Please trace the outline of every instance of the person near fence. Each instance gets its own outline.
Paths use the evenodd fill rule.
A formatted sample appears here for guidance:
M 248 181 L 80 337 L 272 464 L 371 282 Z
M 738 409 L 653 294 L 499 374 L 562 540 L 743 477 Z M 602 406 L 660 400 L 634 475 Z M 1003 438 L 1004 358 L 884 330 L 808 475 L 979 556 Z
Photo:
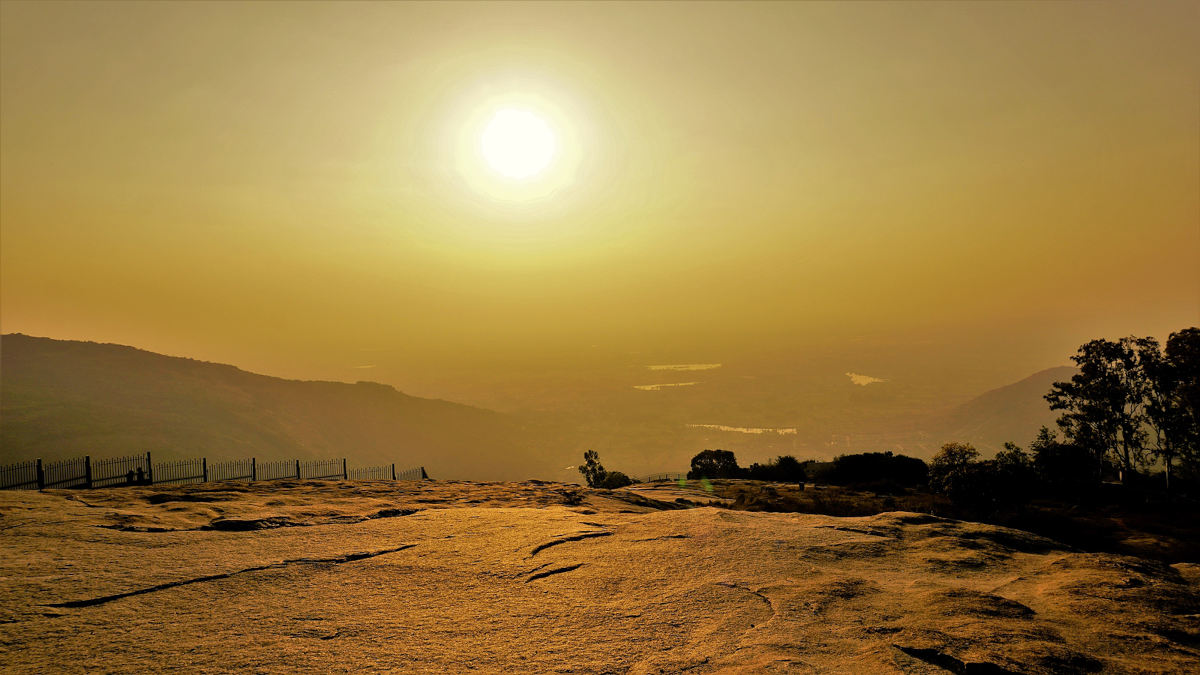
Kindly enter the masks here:
M 133 469 L 130 469 L 126 474 L 126 485 L 134 485 L 135 473 Z
M 137 484 L 145 484 L 145 474 L 144 470 L 139 466 L 136 470 Z

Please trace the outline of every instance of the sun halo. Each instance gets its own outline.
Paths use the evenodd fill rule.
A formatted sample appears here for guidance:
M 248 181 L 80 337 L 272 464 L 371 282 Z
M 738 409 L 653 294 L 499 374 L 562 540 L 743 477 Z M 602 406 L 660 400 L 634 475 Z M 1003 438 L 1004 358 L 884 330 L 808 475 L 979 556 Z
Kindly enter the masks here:
M 501 108 L 494 113 L 480 136 L 479 143 L 480 151 L 487 165 L 494 171 L 509 179 L 521 181 L 534 178 L 547 169 L 554 159 L 557 151 L 557 138 L 547 122 L 543 118 L 528 110 L 515 108 Z

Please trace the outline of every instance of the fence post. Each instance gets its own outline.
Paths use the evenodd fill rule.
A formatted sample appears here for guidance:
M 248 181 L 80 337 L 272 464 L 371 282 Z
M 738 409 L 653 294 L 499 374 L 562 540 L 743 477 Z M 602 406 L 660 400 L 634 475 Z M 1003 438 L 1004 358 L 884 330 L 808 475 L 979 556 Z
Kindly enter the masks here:
M 150 451 L 146 451 L 146 459 L 147 469 L 146 473 L 147 481 L 146 479 L 147 484 L 153 484 L 153 466 Z
M 207 463 L 206 458 L 202 458 L 202 482 L 208 482 L 208 474 Z
M 343 479 L 348 481 L 348 477 L 347 462 L 346 458 L 343 458 Z
M 420 467 L 421 473 L 421 479 L 424 480 L 429 480 L 429 478 L 426 472 L 424 466 Z
M 391 467 L 392 479 L 394 482 L 396 479 L 396 474 L 395 463 L 392 463 Z
M 296 470 L 296 477 L 298 480 L 301 478 L 300 465 L 300 461 L 298 458 L 295 462 Z
M 253 482 L 257 480 L 256 475 L 256 461 L 253 456 L 251 459 L 251 481 Z
M 38 489 L 41 490 L 45 488 L 45 476 L 42 459 L 37 458 L 36 474 Z
M 90 454 L 85 457 L 85 485 L 87 489 L 92 489 L 92 471 L 90 459 Z

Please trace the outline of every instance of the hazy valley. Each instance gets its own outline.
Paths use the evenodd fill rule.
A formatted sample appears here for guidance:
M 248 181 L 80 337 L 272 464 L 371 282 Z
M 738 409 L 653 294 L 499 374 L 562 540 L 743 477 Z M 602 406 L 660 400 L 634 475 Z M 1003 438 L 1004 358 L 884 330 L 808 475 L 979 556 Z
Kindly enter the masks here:
M 344 457 L 358 464 L 391 463 L 425 467 L 436 477 L 508 480 L 530 478 L 576 481 L 575 465 L 585 449 L 597 449 L 614 466 L 633 474 L 686 470 L 691 455 L 704 448 L 728 448 L 750 462 L 788 453 L 802 458 L 829 459 L 840 453 L 890 450 L 928 459 L 945 441 L 964 440 L 989 453 L 1008 441 L 1026 444 L 1041 425 L 1053 425 L 1054 417 L 1042 397 L 1055 380 L 1069 379 L 1072 369 L 1064 367 L 1040 372 L 1022 381 L 955 404 L 886 382 L 861 386 L 827 367 L 796 377 L 747 376 L 729 365 L 698 372 L 654 370 L 640 366 L 609 370 L 586 388 L 567 380 L 535 394 L 542 402 L 535 411 L 528 390 L 514 391 L 508 400 L 515 410 L 503 413 L 444 401 L 413 397 L 384 384 L 285 380 L 246 372 L 232 366 L 164 356 L 124 346 L 5 335 L 0 343 L 0 461 L 80 455 L 120 455 L 151 451 L 163 458 L 205 457 L 220 459 L 256 456 L 262 459 Z M 665 376 L 703 378 L 704 385 L 638 390 L 637 378 Z

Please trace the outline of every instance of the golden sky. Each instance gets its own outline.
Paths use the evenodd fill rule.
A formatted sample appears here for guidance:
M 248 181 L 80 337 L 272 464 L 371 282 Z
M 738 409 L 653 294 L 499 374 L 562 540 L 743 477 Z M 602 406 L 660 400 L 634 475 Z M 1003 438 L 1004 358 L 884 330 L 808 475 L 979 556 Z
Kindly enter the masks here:
M 116 342 L 293 377 L 379 379 L 434 395 L 437 372 L 557 360 L 568 366 L 598 352 L 657 362 L 732 362 L 837 344 L 905 345 L 922 344 L 963 363 L 986 354 L 1018 376 L 1064 361 L 1076 344 L 1092 337 L 1164 333 L 1200 322 L 1200 3 L 623 3 L 5 3 L 0 8 L 0 327 L 5 332 Z M 555 130 L 559 153 L 535 200 L 510 199 L 472 158 L 479 122 L 497 101 L 537 107 Z M 355 368 L 380 363 L 380 376 Z

